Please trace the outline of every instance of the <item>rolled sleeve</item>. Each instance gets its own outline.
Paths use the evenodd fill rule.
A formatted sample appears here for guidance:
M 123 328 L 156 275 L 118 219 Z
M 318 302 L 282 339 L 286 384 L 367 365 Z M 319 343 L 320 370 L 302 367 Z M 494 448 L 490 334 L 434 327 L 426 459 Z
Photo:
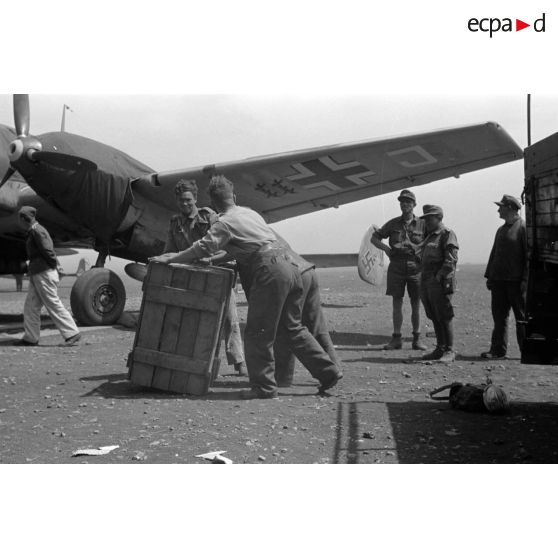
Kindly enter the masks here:
M 231 234 L 229 228 L 223 223 L 217 220 L 211 227 L 205 236 L 201 239 L 193 244 L 192 249 L 199 257 L 203 257 L 214 254 L 219 251 L 224 250 L 231 239 Z
M 456 267 L 458 259 L 458 251 L 459 247 L 458 243 L 457 238 L 454 232 L 450 230 L 447 238 L 445 243 L 444 254 L 444 260 L 442 266 L 441 271 L 444 276 L 449 276 L 455 272 Z
M 386 223 L 380 228 L 378 228 L 374 231 L 373 236 L 374 236 L 380 240 L 386 239 L 390 236 L 392 227 L 392 222 L 391 220 Z

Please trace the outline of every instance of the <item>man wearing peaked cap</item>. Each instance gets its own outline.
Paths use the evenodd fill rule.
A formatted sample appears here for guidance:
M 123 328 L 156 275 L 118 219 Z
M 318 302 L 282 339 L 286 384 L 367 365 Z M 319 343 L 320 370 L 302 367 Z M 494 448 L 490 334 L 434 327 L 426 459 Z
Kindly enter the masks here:
M 420 296 L 419 292 L 420 272 L 416 253 L 416 246 L 423 240 L 425 229 L 424 222 L 415 216 L 413 211 L 416 204 L 416 196 L 409 190 L 402 190 L 398 198 L 402 214 L 386 223 L 372 235 L 371 242 L 378 248 L 386 253 L 390 260 L 387 275 L 387 287 L 386 294 L 392 297 L 392 307 L 393 333 L 392 338 L 388 344 L 383 347 L 387 350 L 402 349 L 402 344 L 403 300 L 406 287 L 411 303 L 411 319 L 413 331 L 413 339 L 412 348 L 418 350 L 425 350 L 426 346 L 420 342 Z M 381 241 L 388 238 L 389 245 Z
M 518 211 L 520 210 L 522 206 L 520 201 L 516 198 L 514 196 L 508 195 L 503 195 L 502 200 L 499 202 L 494 202 L 497 206 L 502 207 L 509 207 L 517 210 Z
M 520 350 L 525 336 L 525 299 L 527 283 L 527 247 L 526 226 L 519 214 L 521 203 L 516 197 L 505 194 L 500 202 L 494 202 L 498 207 L 498 216 L 506 222 L 497 230 L 485 273 L 487 287 L 491 292 L 491 307 L 494 324 L 489 352 L 482 352 L 481 357 L 489 359 L 497 359 L 506 357 L 508 342 L 508 321 L 510 309 L 513 309 L 516 322 L 516 336 Z
M 443 224 L 443 211 L 441 207 L 434 205 L 424 205 L 422 219 L 426 225 L 426 237 L 419 248 L 421 265 L 420 296 L 427 316 L 433 323 L 437 341 L 436 348 L 430 353 L 423 356 L 424 360 L 437 360 L 441 362 L 450 362 L 455 361 L 453 324 L 454 310 L 452 303 L 452 295 L 455 289 L 455 277 L 457 261 L 458 244 L 456 234 Z

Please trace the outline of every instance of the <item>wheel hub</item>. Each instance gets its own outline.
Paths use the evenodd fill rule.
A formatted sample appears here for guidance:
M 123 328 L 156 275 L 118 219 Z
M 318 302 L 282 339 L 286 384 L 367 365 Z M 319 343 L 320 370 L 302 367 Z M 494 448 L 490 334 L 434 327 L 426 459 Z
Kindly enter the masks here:
M 114 308 L 117 303 L 117 292 L 111 285 L 105 284 L 98 288 L 94 295 L 93 306 L 97 314 L 102 315 L 110 313 Z

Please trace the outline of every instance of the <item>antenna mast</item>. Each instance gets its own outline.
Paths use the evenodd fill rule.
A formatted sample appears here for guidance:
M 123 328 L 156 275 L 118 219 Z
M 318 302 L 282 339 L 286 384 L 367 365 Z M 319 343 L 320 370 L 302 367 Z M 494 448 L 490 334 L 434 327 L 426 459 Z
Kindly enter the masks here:
M 527 136 L 528 146 L 531 146 L 531 94 L 527 94 Z

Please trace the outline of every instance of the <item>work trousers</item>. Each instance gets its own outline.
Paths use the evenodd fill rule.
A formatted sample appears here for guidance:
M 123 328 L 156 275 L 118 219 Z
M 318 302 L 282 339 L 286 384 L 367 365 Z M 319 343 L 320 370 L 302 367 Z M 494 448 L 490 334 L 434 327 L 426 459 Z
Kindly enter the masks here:
M 248 311 L 245 335 L 245 349 L 246 361 L 251 386 L 262 395 L 270 397 L 276 394 L 277 388 L 274 372 L 274 360 L 273 347 L 277 333 L 285 338 L 289 348 L 314 377 L 320 381 L 326 382 L 339 373 L 334 362 L 302 323 L 302 309 L 303 285 L 300 270 L 283 248 L 271 248 L 254 254 L 245 271 L 250 277 L 250 286 L 248 296 Z
M 79 333 L 78 329 L 71 315 L 61 302 L 57 292 L 59 281 L 59 276 L 56 269 L 49 269 L 36 274 L 30 275 L 27 295 L 24 306 L 24 332 L 23 339 L 32 343 L 38 342 L 40 337 L 40 312 L 44 305 L 49 315 L 65 340 Z
M 234 288 L 231 292 L 229 305 L 226 312 L 224 323 L 224 336 L 227 361 L 229 365 L 239 364 L 245 361 L 243 349 L 243 345 L 238 316 Z
M 433 321 L 444 321 L 451 320 L 454 316 L 454 309 L 452 303 L 452 294 L 445 294 L 442 284 L 438 281 L 433 273 L 423 273 L 421 277 L 420 286 L 420 297 L 427 317 Z
M 506 355 L 508 344 L 508 321 L 510 309 L 513 309 L 516 323 L 516 336 L 520 350 L 525 336 L 525 299 L 521 289 L 521 283 L 517 281 L 493 281 L 491 284 L 491 307 L 494 324 L 492 335 L 490 352 L 497 355 L 502 356 Z
M 327 327 L 326 321 L 322 311 L 318 280 L 314 269 L 310 269 L 302 273 L 303 292 L 302 297 L 302 323 L 309 331 L 335 364 L 339 367 L 339 361 Z M 295 357 L 289 347 L 288 340 L 282 335 L 278 335 L 274 344 L 275 366 L 275 377 L 278 384 L 285 385 L 290 385 L 293 379 L 295 367 Z
M 434 272 L 424 272 L 421 274 L 420 287 L 420 296 L 426 315 L 432 322 L 436 335 L 437 343 L 437 347 L 443 350 L 453 350 L 453 333 L 452 320 L 454 316 L 454 309 L 452 303 L 452 294 L 445 293 L 442 283 L 436 279 Z

